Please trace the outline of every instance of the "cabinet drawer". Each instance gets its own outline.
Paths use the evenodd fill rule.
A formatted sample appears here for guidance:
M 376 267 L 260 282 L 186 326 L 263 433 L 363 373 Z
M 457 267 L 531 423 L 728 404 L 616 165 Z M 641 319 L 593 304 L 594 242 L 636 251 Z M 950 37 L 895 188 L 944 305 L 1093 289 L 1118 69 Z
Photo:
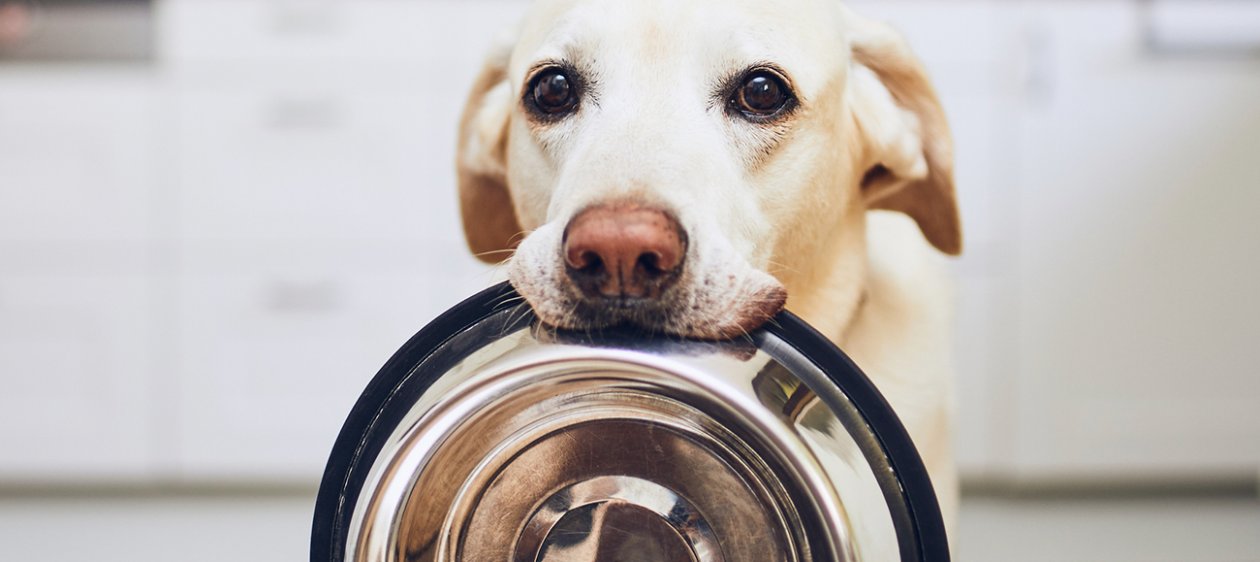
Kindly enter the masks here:
M 108 73 L 44 74 L 9 71 L 0 73 L 0 241 L 31 240 L 141 240 L 150 234 L 150 197 L 153 186 L 155 116 L 152 110 L 155 99 L 148 79 L 141 76 L 116 76 Z
M 315 482 L 341 424 L 362 389 L 393 352 L 430 319 L 477 289 L 485 274 L 468 259 L 461 259 L 462 248 L 415 250 L 313 252 L 308 249 L 275 247 L 247 252 L 195 249 L 187 252 L 178 290 L 179 308 L 180 388 L 178 399 L 181 473 L 191 479 L 300 479 Z M 388 265 L 397 254 L 417 254 L 417 259 L 399 267 Z M 425 268 L 424 262 L 443 262 L 443 268 Z
M 523 0 L 322 0 L 265 1 L 261 0 L 170 0 L 162 3 L 159 19 L 162 30 L 160 51 L 167 60 L 177 63 L 193 62 L 246 61 L 253 63 L 280 62 L 360 63 L 365 61 L 402 62 L 430 60 L 471 49 L 482 51 L 485 34 L 467 33 L 468 29 L 501 29 L 515 22 L 529 4 Z
M 203 241 L 260 241 L 393 239 L 397 240 L 456 239 L 460 237 L 454 173 L 455 123 L 446 113 L 434 113 L 422 90 L 355 91 L 304 84 L 260 86 L 247 90 L 196 89 L 179 94 L 178 168 L 180 231 L 185 239 Z

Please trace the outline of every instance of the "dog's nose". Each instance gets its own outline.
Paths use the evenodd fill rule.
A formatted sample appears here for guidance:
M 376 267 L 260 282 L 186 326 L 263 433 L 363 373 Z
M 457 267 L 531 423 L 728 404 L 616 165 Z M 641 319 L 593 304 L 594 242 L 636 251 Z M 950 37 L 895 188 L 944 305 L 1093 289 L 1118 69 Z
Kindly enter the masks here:
M 585 209 L 571 220 L 564 233 L 563 252 L 569 277 L 587 298 L 614 298 L 655 299 L 676 280 L 681 271 L 687 248 L 686 236 L 677 220 L 662 210 L 636 205 L 602 205 Z

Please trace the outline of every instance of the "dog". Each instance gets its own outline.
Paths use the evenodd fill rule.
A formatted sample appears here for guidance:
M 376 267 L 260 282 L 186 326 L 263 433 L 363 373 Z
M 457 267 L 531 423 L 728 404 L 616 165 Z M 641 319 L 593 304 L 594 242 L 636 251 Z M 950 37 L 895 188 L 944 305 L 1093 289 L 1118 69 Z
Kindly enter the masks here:
M 519 27 L 491 52 L 471 92 L 460 125 L 457 166 L 462 216 L 468 246 L 484 261 L 505 263 L 508 278 L 544 324 L 578 330 L 625 324 L 676 336 L 706 339 L 737 338 L 767 321 L 786 305 L 847 352 L 884 394 L 907 428 L 927 465 L 950 529 L 956 516 L 958 488 L 951 447 L 953 384 L 950 361 L 951 292 L 943 256 L 961 253 L 962 234 L 953 181 L 952 143 L 944 113 L 924 69 L 903 38 L 888 26 L 862 17 L 836 0 L 537 0 Z

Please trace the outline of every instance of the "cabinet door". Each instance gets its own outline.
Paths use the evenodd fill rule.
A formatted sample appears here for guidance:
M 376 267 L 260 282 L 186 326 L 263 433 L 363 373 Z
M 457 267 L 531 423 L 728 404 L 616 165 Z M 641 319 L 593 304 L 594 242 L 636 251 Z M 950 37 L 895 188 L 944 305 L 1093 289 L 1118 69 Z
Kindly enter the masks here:
M 156 405 L 154 359 L 155 287 L 149 241 L 153 231 L 154 146 L 153 79 L 143 71 L 75 68 L 53 70 L 17 67 L 0 69 L 0 477 L 21 482 L 63 482 L 136 480 L 152 474 L 160 436 L 155 430 Z
M 151 476 L 159 434 L 154 431 L 155 404 L 159 398 L 154 392 L 151 280 L 144 274 L 144 258 L 131 252 L 98 248 L 83 252 L 62 250 L 19 251 L 10 248 L 0 251 L 0 420 L 0 477 L 13 481 L 42 483 L 135 480 Z
M 1030 14 L 1032 89 L 1020 128 L 1018 295 L 1018 382 L 1016 462 L 1025 474 L 1153 476 L 1225 473 L 1253 474 L 1260 461 L 1260 384 L 1256 321 L 1260 314 L 1260 265 L 1255 247 L 1260 237 L 1260 102 L 1260 59 L 1221 52 L 1177 52 L 1148 50 L 1139 3 L 1109 1 L 1084 3 L 1039 2 Z
M 178 469 L 182 477 L 195 480 L 216 479 L 316 481 L 343 420 L 362 389 L 393 352 L 434 316 L 490 282 L 461 246 L 446 245 L 393 247 L 377 250 L 314 245 L 274 247 L 194 247 L 183 255 L 178 293 L 179 311 L 177 338 L 180 357 L 178 403 Z

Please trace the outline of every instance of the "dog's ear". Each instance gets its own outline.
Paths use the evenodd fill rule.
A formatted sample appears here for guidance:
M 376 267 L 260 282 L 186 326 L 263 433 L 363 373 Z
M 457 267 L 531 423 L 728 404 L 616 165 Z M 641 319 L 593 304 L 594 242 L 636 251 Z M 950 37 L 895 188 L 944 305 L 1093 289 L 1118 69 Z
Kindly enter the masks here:
M 866 145 L 863 159 L 862 196 L 869 208 L 900 211 L 913 218 L 929 242 L 947 254 L 958 255 L 962 248 L 961 223 L 954 190 L 952 142 L 944 112 L 924 68 L 901 35 L 886 25 L 868 20 L 847 12 L 853 57 L 850 79 L 854 117 Z
M 519 241 L 522 232 L 507 185 L 507 167 L 506 156 L 509 126 L 513 97 L 507 71 L 511 52 L 510 41 L 503 40 L 492 50 L 474 83 L 460 121 L 456 165 L 462 219 L 467 243 L 471 251 L 482 261 L 496 263 L 505 260 Z

